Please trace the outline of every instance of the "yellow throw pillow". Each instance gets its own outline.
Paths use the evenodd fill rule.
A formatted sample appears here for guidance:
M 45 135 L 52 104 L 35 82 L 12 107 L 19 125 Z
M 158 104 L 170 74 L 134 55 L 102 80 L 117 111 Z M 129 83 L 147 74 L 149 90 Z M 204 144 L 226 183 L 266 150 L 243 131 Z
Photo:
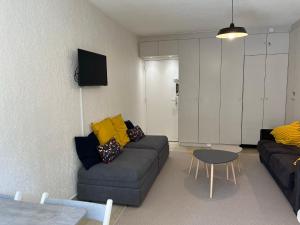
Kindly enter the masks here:
M 290 124 L 289 125 L 297 128 L 300 129 L 300 121 L 295 121 Z
M 122 148 L 123 147 L 130 141 L 130 140 L 127 134 L 127 127 L 123 119 L 121 114 L 119 114 L 116 116 L 111 118 L 112 122 L 113 125 L 118 134 L 119 138 L 119 141 L 118 141 Z
M 110 139 L 115 138 L 118 142 L 119 136 L 118 138 L 118 134 L 114 127 L 110 118 L 108 118 L 96 123 L 92 123 L 92 125 L 91 126 L 94 133 L 97 137 L 101 145 L 103 145 L 107 143 Z
M 277 143 L 280 143 L 288 145 L 295 145 L 299 147 L 300 147 L 300 122 L 298 121 L 296 121 L 292 123 L 287 125 L 281 126 L 274 128 L 272 132 L 271 133 L 274 137 Z

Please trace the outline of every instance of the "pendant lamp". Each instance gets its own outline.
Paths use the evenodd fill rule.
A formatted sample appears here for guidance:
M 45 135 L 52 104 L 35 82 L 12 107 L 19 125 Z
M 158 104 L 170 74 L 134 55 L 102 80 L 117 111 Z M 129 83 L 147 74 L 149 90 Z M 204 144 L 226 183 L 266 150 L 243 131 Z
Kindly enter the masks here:
M 243 27 L 236 27 L 233 22 L 233 0 L 232 1 L 232 21 L 229 27 L 224 28 L 220 29 L 216 37 L 216 38 L 225 39 L 231 39 L 243 37 L 247 36 L 248 34 L 245 28 Z

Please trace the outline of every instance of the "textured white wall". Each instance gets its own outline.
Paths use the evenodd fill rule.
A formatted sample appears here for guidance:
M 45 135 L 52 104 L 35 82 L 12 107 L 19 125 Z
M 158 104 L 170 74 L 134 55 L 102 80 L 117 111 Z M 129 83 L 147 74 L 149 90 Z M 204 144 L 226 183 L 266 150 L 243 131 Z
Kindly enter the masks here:
M 87 134 L 90 122 L 120 112 L 125 116 L 143 125 L 144 114 L 142 62 L 138 59 L 137 40 L 135 36 L 112 21 L 86 0 L 0 0 L 0 41 L 1 45 L 0 56 L 0 172 L 0 193 L 12 193 L 18 190 L 23 191 L 26 198 L 34 200 L 38 198 L 43 191 L 48 191 L 52 196 L 65 198 L 70 197 L 76 193 L 76 175 L 79 164 L 75 150 L 73 138 L 81 133 L 79 94 L 79 89 L 73 80 L 73 75 L 77 62 L 77 48 L 81 48 L 107 55 L 108 65 L 108 78 L 109 86 L 101 87 L 83 88 L 84 116 L 84 129 Z

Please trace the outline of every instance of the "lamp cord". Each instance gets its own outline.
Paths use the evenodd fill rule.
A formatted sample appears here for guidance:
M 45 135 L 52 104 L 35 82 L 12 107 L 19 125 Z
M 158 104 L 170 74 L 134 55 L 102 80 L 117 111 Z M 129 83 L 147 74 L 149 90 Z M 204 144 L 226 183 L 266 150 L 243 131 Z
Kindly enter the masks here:
M 232 24 L 233 22 L 233 0 L 232 1 Z

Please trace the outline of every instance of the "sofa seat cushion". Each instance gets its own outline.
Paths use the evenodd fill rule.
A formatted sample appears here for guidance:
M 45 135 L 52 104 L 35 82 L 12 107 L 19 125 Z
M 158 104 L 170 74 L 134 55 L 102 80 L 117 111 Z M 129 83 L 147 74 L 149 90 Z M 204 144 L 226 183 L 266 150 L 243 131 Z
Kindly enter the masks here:
M 293 189 L 295 176 L 295 172 L 296 168 L 293 164 L 293 162 L 299 157 L 295 155 L 285 154 L 273 154 L 270 159 L 269 166 L 269 167 L 276 179 L 280 184 L 283 188 L 289 189 Z
M 105 186 L 120 187 L 125 187 L 138 188 L 142 183 L 145 176 L 149 170 L 154 170 L 158 171 L 158 156 L 156 152 L 147 150 L 136 149 L 132 149 L 124 148 L 123 152 L 118 156 L 115 160 L 108 164 L 100 163 L 87 170 L 80 168 L 78 174 L 78 183 L 84 184 Z
M 127 148 L 138 148 L 149 149 L 153 149 L 157 151 L 158 152 L 162 151 L 167 144 L 168 146 L 168 138 L 165 136 L 147 135 L 145 136 L 137 142 L 131 142 L 126 145 Z
M 270 159 L 273 154 L 285 154 L 296 155 L 300 155 L 300 148 L 299 148 L 295 146 L 280 144 L 276 143 L 275 141 L 267 140 L 260 140 L 258 144 L 258 150 L 262 159 L 265 163 L 268 163 Z

